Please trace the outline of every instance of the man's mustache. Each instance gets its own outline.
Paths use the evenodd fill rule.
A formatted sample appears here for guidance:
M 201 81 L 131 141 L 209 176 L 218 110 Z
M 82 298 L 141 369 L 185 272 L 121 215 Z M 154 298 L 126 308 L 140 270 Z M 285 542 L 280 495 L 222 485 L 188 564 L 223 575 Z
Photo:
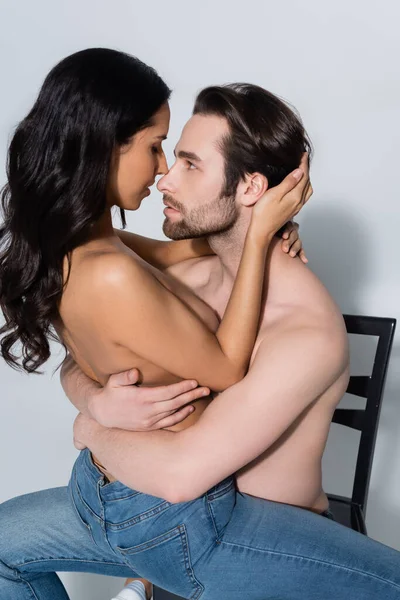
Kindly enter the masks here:
M 182 204 L 175 201 L 169 195 L 165 194 L 163 196 L 163 202 L 169 205 L 170 207 L 182 212 L 183 208 L 183 206 Z

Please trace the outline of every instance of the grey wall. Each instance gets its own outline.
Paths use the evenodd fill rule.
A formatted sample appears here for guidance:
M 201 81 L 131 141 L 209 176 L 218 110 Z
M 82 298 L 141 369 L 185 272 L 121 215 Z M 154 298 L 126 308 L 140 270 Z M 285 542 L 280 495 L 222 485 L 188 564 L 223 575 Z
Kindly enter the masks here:
M 0 114 L 0 164 L 4 166 L 7 141 L 12 130 L 31 105 L 46 73 L 59 59 L 76 50 L 92 46 L 114 47 L 133 53 L 158 69 L 174 90 L 171 104 L 173 116 L 170 138 L 166 145 L 169 155 L 190 112 L 196 90 L 206 85 L 239 80 L 258 83 L 290 101 L 300 112 L 316 147 L 312 173 L 315 195 L 299 220 L 311 267 L 326 284 L 345 312 L 400 317 L 399 236 L 400 229 L 398 168 L 400 135 L 400 89 L 398 72 L 400 7 L 396 0 L 321 3 L 316 0 L 271 2 L 261 1 L 148 2 L 91 0 L 69 0 L 68 4 L 46 0 L 11 2 L 0 0 L 0 71 L 1 75 Z M 53 370 L 62 357 L 61 353 L 50 361 L 43 376 L 17 374 L 0 361 L 1 400 L 0 451 L 2 456 L 0 501 L 38 489 L 66 484 L 75 455 L 71 433 L 74 411 L 65 399 Z M 378 437 L 367 518 L 370 535 L 400 550 L 400 419 L 399 400 L 400 378 L 400 333 L 395 340 Z M 347 493 L 351 474 L 351 455 L 355 440 L 333 427 L 323 466 L 326 490 Z M 84 575 L 62 575 L 73 600 L 110 597 L 121 583 L 116 580 Z M 128 215 L 128 228 L 161 239 L 162 206 L 156 190 L 138 213 Z M 356 349 L 352 356 L 358 368 L 367 369 L 371 350 Z

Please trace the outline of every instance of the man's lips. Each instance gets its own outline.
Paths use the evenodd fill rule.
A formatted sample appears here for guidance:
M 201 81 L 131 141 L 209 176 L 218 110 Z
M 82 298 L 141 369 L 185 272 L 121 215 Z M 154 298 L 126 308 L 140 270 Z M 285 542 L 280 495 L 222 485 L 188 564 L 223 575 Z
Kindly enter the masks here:
M 174 207 L 169 203 L 163 200 L 163 202 L 166 207 L 166 209 L 170 209 L 175 211 L 178 212 L 180 211 Z

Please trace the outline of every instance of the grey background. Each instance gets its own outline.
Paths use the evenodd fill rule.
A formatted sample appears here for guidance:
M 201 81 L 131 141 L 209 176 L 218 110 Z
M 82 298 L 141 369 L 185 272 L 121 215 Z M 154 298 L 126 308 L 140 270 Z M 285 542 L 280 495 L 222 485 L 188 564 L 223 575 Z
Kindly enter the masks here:
M 46 0 L 12 2 L 0 0 L 0 74 L 0 148 L 1 182 L 8 140 L 13 128 L 29 109 L 48 70 L 61 58 L 79 49 L 92 46 L 115 47 L 136 55 L 156 68 L 174 90 L 172 101 L 172 126 L 166 146 L 169 159 L 182 127 L 190 113 L 195 94 L 204 85 L 234 81 L 256 82 L 291 102 L 299 111 L 314 143 L 315 155 L 312 172 L 315 195 L 299 219 L 310 266 L 329 288 L 344 312 L 400 317 L 399 236 L 399 193 L 400 91 L 398 61 L 400 54 L 398 27 L 400 9 L 397 0 L 320 2 L 316 0 L 267 2 L 261 0 L 197 2 L 178 1 L 156 2 L 69 0 L 68 4 Z M 66 484 L 76 452 L 72 444 L 71 429 L 75 412 L 63 395 L 57 375 L 51 374 L 64 355 L 56 348 L 43 376 L 19 374 L 0 362 L 1 400 L 0 437 L 1 468 L 0 501 L 38 489 Z M 400 328 L 395 340 L 376 449 L 367 519 L 370 536 L 400 550 L 400 414 L 399 405 L 400 371 Z M 326 491 L 349 493 L 357 437 L 333 425 L 324 462 L 324 479 Z M 72 599 L 108 599 L 120 586 L 120 580 L 98 576 L 62 574 Z M 156 189 L 138 212 L 128 214 L 128 228 L 161 239 L 162 205 Z M 374 344 L 361 347 L 352 342 L 352 362 L 359 372 L 368 372 Z

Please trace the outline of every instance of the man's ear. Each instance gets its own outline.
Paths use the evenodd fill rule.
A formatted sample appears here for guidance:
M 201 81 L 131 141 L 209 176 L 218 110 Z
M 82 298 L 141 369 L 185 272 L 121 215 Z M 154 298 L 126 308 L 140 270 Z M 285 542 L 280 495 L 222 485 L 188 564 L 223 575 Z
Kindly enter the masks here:
M 244 180 L 240 182 L 238 190 L 239 199 L 242 205 L 249 207 L 254 205 L 268 189 L 268 179 L 263 175 L 259 173 L 253 173 L 245 176 Z

